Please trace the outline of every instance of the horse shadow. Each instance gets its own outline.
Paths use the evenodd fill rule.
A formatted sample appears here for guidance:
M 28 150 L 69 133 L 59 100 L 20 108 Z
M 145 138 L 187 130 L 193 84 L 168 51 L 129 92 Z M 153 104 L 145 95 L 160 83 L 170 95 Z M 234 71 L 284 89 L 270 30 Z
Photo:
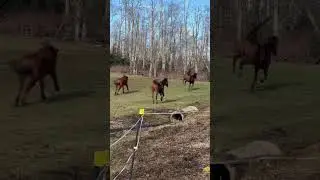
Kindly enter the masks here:
M 53 95 L 47 95 L 47 99 L 45 100 L 37 99 L 39 100 L 30 100 L 25 103 L 25 104 L 18 106 L 14 105 L 16 104 L 11 105 L 15 108 L 27 107 L 35 105 L 39 105 L 43 103 L 48 104 L 58 102 L 62 102 L 83 97 L 88 97 L 94 93 L 94 91 L 87 91 L 77 90 L 79 91 L 74 91 L 63 93 L 51 94 Z
M 126 94 L 131 94 L 139 92 L 139 90 L 130 90 L 132 91 L 128 90 L 130 91 L 123 93 Z
M 201 89 L 197 87 L 194 88 L 191 88 L 191 91 L 195 91 Z
M 44 102 L 47 103 L 60 102 L 67 101 L 75 99 L 84 97 L 88 97 L 94 94 L 95 92 L 96 91 L 80 90 L 76 90 L 74 91 L 59 93 L 55 95 L 48 97 L 48 99 Z
M 285 88 L 287 88 L 295 86 L 299 86 L 303 84 L 304 83 L 298 82 L 283 82 L 281 83 L 276 83 L 263 85 L 263 84 L 259 86 L 256 90 L 257 91 L 273 91 Z
M 166 103 L 175 102 L 179 99 L 167 99 L 161 102 L 162 103 Z

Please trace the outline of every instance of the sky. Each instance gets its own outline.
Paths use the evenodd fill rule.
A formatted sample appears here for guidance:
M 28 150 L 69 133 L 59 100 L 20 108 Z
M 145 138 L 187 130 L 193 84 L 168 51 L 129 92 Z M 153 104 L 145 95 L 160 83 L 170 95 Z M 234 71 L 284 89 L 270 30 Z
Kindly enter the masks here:
M 210 5 L 210 0 L 187 0 L 188 4 L 189 2 L 189 7 L 190 9 L 194 9 L 194 7 L 200 7 L 207 6 L 209 9 Z M 113 16 L 112 11 L 113 13 L 113 7 L 117 7 L 121 6 L 119 4 L 119 0 L 111 0 L 111 6 L 110 17 L 111 25 L 113 21 L 117 19 L 117 17 Z M 176 1 L 181 1 L 183 3 L 184 0 L 178 0 Z M 147 1 L 149 0 L 145 0 L 143 1 Z M 167 0 L 163 0 L 165 1 Z

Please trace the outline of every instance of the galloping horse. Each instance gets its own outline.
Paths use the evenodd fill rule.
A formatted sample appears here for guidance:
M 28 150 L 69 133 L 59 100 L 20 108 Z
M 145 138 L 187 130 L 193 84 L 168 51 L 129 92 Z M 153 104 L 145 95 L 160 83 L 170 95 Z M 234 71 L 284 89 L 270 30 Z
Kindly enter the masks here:
M 127 92 L 129 92 L 128 83 L 128 77 L 124 75 L 122 76 L 124 77 L 119 78 L 115 80 L 114 79 L 115 89 L 116 87 L 115 91 L 115 95 L 120 94 L 117 92 L 119 92 L 122 87 L 123 93 L 124 95 L 124 86 L 126 86 L 127 90 Z
M 255 72 L 253 81 L 251 85 L 251 91 L 253 91 L 255 87 L 259 70 L 262 69 L 264 70 L 264 75 L 265 75 L 264 79 L 259 81 L 262 83 L 267 79 L 269 67 L 271 63 L 271 55 L 277 55 L 278 39 L 278 37 L 274 36 L 272 36 L 268 38 L 266 43 L 258 43 L 257 38 L 252 37 L 250 41 L 247 38 L 247 41 L 243 42 L 243 46 L 240 46 L 235 56 L 234 54 L 233 61 L 233 72 L 235 72 L 235 68 L 237 60 L 241 58 L 239 69 L 240 71 L 239 76 L 242 76 L 243 66 L 246 65 L 254 65 Z M 256 34 L 256 33 L 258 29 L 257 27 L 260 27 L 268 21 L 270 20 L 270 17 L 269 17 L 257 26 L 254 30 L 255 31 L 250 33 Z
M 164 90 L 164 86 L 167 86 L 168 88 L 168 80 L 169 79 L 165 78 L 163 80 L 159 82 L 158 80 L 153 80 L 151 90 L 152 88 L 152 93 L 153 105 L 154 103 L 154 93 L 156 93 L 156 103 L 158 103 L 158 99 L 157 98 L 159 93 L 161 97 L 160 96 L 161 102 L 163 101 L 163 97 L 165 96 Z
M 246 37 L 246 39 L 237 46 L 235 53 L 233 56 L 233 73 L 235 73 L 236 64 L 239 58 L 240 59 L 241 59 L 240 63 L 239 68 L 240 71 L 239 76 L 242 76 L 243 65 L 253 64 L 260 43 L 258 42 L 257 33 L 260 28 L 269 21 L 271 20 L 271 17 L 269 17 L 267 18 L 256 26 L 250 31 Z
M 191 84 L 193 89 L 195 79 L 197 79 L 197 73 L 191 73 L 190 69 L 187 73 L 187 74 L 184 75 L 183 80 L 185 86 L 187 81 L 188 83 L 189 81 L 189 86 L 188 90 L 191 90 Z
M 44 90 L 45 86 L 44 82 L 44 78 L 48 75 L 52 78 L 54 85 L 55 91 L 60 91 L 60 87 L 58 81 L 56 71 L 56 63 L 59 50 L 48 42 L 44 42 L 42 47 L 37 51 L 33 53 L 30 53 L 18 59 L 15 59 L 8 62 L 11 69 L 18 75 L 19 79 L 19 90 L 17 95 L 15 99 L 15 105 L 17 106 L 25 104 L 27 94 L 29 93 L 31 89 L 35 86 L 38 81 L 40 86 L 41 99 L 45 101 L 46 97 Z
M 277 36 L 272 36 L 268 38 L 267 42 L 259 46 L 259 47 L 256 53 L 256 57 L 254 59 L 254 63 L 253 61 L 255 71 L 254 72 L 254 77 L 253 81 L 251 85 L 251 90 L 253 91 L 255 87 L 257 81 L 258 75 L 259 70 L 262 69 L 264 72 L 264 79 L 262 79 L 261 78 L 260 83 L 264 83 L 264 81 L 266 81 L 268 77 L 268 73 L 269 67 L 271 63 L 271 56 L 274 55 L 276 56 L 277 54 L 278 41 L 279 41 Z

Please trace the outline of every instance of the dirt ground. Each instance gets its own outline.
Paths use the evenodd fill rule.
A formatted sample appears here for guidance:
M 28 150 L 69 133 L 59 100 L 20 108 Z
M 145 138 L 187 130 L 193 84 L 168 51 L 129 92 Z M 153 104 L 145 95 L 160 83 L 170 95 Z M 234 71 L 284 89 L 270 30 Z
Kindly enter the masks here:
M 151 180 L 155 179 L 159 180 L 172 179 L 180 180 L 185 179 L 209 179 L 209 174 L 203 173 L 203 168 L 209 165 L 210 155 L 210 118 L 209 107 L 201 109 L 199 113 L 186 117 L 182 123 L 178 121 L 165 125 L 143 129 L 141 135 L 139 147 L 136 156 L 133 174 L 134 179 L 140 180 L 145 179 Z M 135 142 L 135 133 L 131 134 L 124 143 L 123 141 L 120 145 L 116 145 L 115 150 L 113 150 L 111 165 L 112 178 L 119 172 L 132 151 L 132 147 Z M 124 179 L 128 178 L 130 165 L 128 166 L 126 171 L 118 179 Z M 205 111 L 202 114 L 201 111 Z

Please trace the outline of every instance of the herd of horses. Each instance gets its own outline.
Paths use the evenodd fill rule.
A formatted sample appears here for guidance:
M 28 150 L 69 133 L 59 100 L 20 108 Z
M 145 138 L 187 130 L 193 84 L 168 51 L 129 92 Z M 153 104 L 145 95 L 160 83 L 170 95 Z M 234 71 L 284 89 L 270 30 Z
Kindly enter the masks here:
M 18 106 L 26 104 L 26 98 L 31 89 L 39 82 L 41 99 L 45 101 L 46 97 L 44 90 L 45 86 L 44 82 L 44 78 L 48 75 L 52 78 L 55 91 L 60 91 L 56 70 L 56 66 L 59 49 L 48 42 L 44 42 L 41 48 L 34 52 L 25 55 L 17 59 L 11 60 L 8 62 L 11 69 L 17 74 L 19 81 L 19 88 L 15 100 L 15 105 Z M 239 76 L 242 76 L 243 66 L 246 65 L 254 65 L 254 77 L 251 86 L 251 90 L 254 91 L 258 77 L 258 72 L 263 69 L 264 73 L 264 78 L 259 81 L 262 83 L 268 78 L 268 73 L 271 62 L 272 55 L 277 55 L 278 37 L 273 35 L 269 37 L 263 42 L 258 42 L 257 31 L 272 18 L 268 17 L 249 32 L 245 40 L 238 46 L 234 55 L 233 56 L 233 72 L 235 72 L 237 62 L 240 58 L 239 71 L 240 71 Z M 161 80 L 155 79 L 153 80 L 151 86 L 153 103 L 155 103 L 154 96 L 155 93 L 156 103 L 158 103 L 158 95 L 160 95 L 160 99 L 162 102 L 165 95 L 164 87 L 168 87 L 168 77 Z M 116 87 L 115 95 L 119 94 L 120 89 L 122 88 L 124 94 L 124 85 L 129 92 L 128 81 L 128 77 L 124 75 L 124 76 L 115 80 L 114 83 Z M 189 90 L 194 87 L 194 83 L 197 78 L 197 73 L 190 70 L 183 76 L 183 82 L 185 86 L 188 81 L 189 85 Z
M 157 79 L 153 79 L 152 82 L 151 86 L 152 98 L 153 104 L 158 103 L 158 95 L 160 95 L 160 98 L 161 102 L 162 102 L 165 95 L 165 90 L 164 92 L 165 85 L 168 89 L 168 78 L 164 78 L 161 80 Z M 128 84 L 128 76 L 124 75 L 123 76 L 115 80 L 114 79 L 115 91 L 115 95 L 118 95 L 121 88 L 122 88 L 122 92 L 124 93 L 124 88 L 126 85 L 127 91 L 129 91 Z M 197 78 L 197 73 L 192 71 L 190 68 L 185 75 L 183 77 L 183 82 L 185 86 L 187 82 L 189 83 L 189 87 L 188 89 L 189 91 L 193 88 L 195 81 Z M 156 102 L 155 100 L 156 98 Z
M 277 56 L 277 50 L 279 41 L 278 37 L 274 35 L 270 36 L 263 41 L 259 43 L 257 36 L 258 30 L 265 24 L 271 20 L 270 16 L 253 28 L 248 34 L 245 40 L 241 42 L 239 46 L 237 47 L 234 55 L 233 56 L 233 73 L 235 73 L 236 64 L 239 59 L 241 59 L 239 65 L 239 77 L 242 77 L 243 65 L 254 65 L 254 76 L 253 80 L 251 84 L 251 91 L 254 91 L 257 83 L 258 76 L 259 70 L 263 70 L 264 74 L 264 78 L 260 80 L 260 84 L 267 80 L 269 68 L 271 63 L 272 55 Z

